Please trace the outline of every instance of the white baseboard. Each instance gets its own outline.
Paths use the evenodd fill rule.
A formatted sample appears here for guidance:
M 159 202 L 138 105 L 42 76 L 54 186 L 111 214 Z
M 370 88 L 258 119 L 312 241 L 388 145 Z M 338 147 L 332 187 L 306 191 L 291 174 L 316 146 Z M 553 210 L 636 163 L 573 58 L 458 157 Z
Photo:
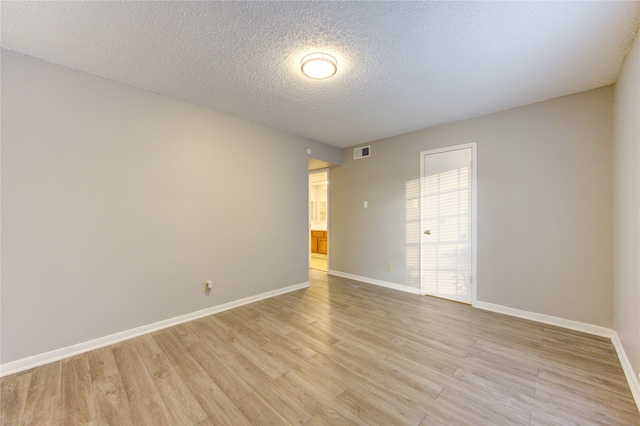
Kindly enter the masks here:
M 420 289 L 416 288 L 384 281 L 361 276 L 356 275 L 333 270 L 329 270 L 327 274 L 341 277 L 363 282 L 379 286 L 401 291 L 406 292 L 413 294 L 420 295 Z
M 552 316 L 508 307 L 479 301 L 475 301 L 474 307 L 481 309 L 525 319 L 569 329 L 603 337 L 611 339 L 614 332 L 612 329 Z
M 640 410 L 640 380 L 636 375 L 629 360 L 622 344 L 616 331 L 614 331 L 611 339 L 616 351 L 632 393 L 638 409 Z
M 194 312 L 110 335 L 29 357 L 6 363 L 0 364 L 0 377 L 16 373 L 93 350 L 166 328 L 203 317 L 282 294 L 310 287 L 309 281 L 298 284 L 252 296 Z

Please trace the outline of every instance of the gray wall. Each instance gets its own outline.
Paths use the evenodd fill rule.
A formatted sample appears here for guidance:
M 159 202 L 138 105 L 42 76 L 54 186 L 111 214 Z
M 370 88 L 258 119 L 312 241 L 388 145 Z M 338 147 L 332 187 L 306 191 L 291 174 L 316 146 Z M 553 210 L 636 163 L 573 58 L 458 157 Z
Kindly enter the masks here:
M 338 164 L 341 150 L 274 129 L 30 58 L 2 51 L 2 219 L 1 360 L 5 363 L 243 298 L 308 281 L 307 146 L 312 148 L 316 158 Z M 213 293 L 207 298 L 202 290 L 204 280 L 213 279 Z
M 615 318 L 615 327 L 637 379 L 640 372 L 640 35 L 637 35 L 631 51 L 627 57 L 615 89 L 615 180 L 614 203 L 615 219 L 614 276 L 615 294 L 614 298 Z
M 473 142 L 477 143 L 478 167 L 478 300 L 486 302 L 605 327 L 613 327 L 613 263 L 612 259 L 613 203 L 612 197 L 613 87 L 607 87 L 591 91 L 371 143 L 372 158 L 353 160 L 353 148 L 344 149 L 344 164 L 332 170 L 330 177 L 330 268 L 336 271 L 418 288 L 417 217 L 420 209 L 411 202 L 417 195 L 421 151 Z M 393 271 L 386 271 L 387 262 L 393 262 Z M 369 201 L 368 209 L 363 208 L 363 200 Z

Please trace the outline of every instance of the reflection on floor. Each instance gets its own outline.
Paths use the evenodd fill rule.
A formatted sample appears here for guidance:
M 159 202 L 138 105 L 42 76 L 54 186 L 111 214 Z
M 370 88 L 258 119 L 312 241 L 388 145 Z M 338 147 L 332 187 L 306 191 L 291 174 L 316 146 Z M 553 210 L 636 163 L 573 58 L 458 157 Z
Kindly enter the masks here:
M 328 266 L 327 255 L 320 254 L 316 253 L 312 253 L 311 255 L 310 262 L 310 268 L 326 272 L 328 270 Z

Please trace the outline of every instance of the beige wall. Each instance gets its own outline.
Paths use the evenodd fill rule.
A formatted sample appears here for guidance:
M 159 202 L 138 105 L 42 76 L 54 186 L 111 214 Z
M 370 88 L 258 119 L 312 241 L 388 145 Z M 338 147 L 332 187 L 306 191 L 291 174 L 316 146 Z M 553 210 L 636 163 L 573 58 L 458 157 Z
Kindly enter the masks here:
M 340 160 L 341 150 L 274 129 L 30 58 L 2 51 L 2 215 L 1 362 L 5 363 L 222 304 L 308 281 L 307 147 L 313 148 L 314 157 L 337 164 Z M 203 293 L 203 280 L 213 280 L 213 292 L 208 298 Z
M 615 185 L 614 198 L 615 225 L 614 234 L 615 241 L 614 254 L 614 294 L 615 328 L 637 378 L 640 373 L 640 36 L 636 36 L 632 49 L 626 59 L 615 90 L 615 168 L 614 181 Z
M 344 149 L 344 164 L 332 170 L 330 178 L 330 268 L 335 271 L 412 287 L 418 287 L 417 226 L 415 221 L 419 210 L 409 200 L 417 195 L 420 151 L 473 142 L 477 143 L 478 167 L 478 300 L 508 307 L 611 328 L 613 324 L 613 282 L 612 259 L 613 203 L 612 199 L 613 87 L 607 87 L 591 91 L 371 143 L 372 158 L 353 160 L 353 148 Z M 394 263 L 393 271 L 386 271 L 387 262 Z M 370 207 L 363 209 L 365 199 Z

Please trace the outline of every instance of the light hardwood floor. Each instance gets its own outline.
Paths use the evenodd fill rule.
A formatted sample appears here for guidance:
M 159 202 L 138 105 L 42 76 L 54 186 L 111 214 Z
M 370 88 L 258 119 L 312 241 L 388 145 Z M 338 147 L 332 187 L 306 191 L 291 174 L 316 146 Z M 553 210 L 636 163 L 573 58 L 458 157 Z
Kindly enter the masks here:
M 592 424 L 639 425 L 640 417 L 610 340 L 479 310 L 469 306 L 430 297 L 412 295 L 311 271 L 311 288 L 286 294 L 150 334 L 1 379 L 1 424 L 68 425 L 212 425 L 338 425 L 343 424 L 394 425 L 588 425 Z
M 312 253 L 310 257 L 310 268 L 315 270 L 327 272 L 328 270 L 328 255 L 322 254 Z

